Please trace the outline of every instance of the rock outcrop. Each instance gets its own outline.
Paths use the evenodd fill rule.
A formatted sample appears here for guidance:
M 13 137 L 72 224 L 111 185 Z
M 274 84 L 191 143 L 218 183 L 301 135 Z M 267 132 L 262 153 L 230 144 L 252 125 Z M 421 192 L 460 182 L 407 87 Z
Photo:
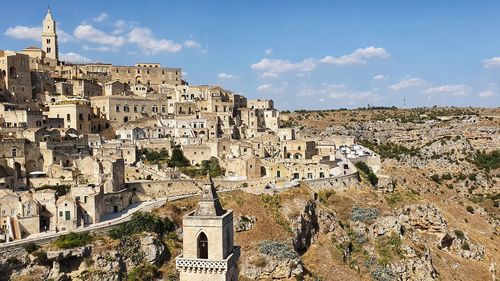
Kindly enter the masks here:
M 5 280 L 13 279 L 24 276 L 29 276 L 39 280 L 45 280 L 49 279 L 58 280 L 102 280 L 111 281 L 122 280 L 130 270 L 143 263 L 155 264 L 159 265 L 169 254 L 166 247 L 156 234 L 152 233 L 145 233 L 125 238 L 115 249 L 108 249 L 108 245 L 101 241 L 97 241 L 90 245 L 62 250 L 52 250 L 45 252 L 41 250 L 29 255 L 24 255 L 28 258 L 16 257 L 17 265 L 13 264 L 14 257 L 10 257 L 10 263 L 6 260 L 0 260 L 0 273 L 5 273 L 10 275 Z
M 237 232 L 247 231 L 251 229 L 255 224 L 257 220 L 255 216 L 249 216 L 242 215 L 235 217 L 233 221 L 234 226 L 234 230 Z

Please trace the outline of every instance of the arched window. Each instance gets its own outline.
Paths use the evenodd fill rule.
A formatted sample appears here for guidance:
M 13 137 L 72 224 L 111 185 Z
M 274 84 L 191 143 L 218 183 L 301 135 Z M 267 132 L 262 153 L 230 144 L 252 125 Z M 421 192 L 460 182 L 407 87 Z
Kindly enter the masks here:
M 200 259 L 208 259 L 208 240 L 206 234 L 203 232 L 201 232 L 198 237 L 197 242 L 198 253 L 197 257 Z
M 17 73 L 16 68 L 12 66 L 12 67 L 9 68 L 9 74 L 10 78 L 15 78 L 17 77 Z

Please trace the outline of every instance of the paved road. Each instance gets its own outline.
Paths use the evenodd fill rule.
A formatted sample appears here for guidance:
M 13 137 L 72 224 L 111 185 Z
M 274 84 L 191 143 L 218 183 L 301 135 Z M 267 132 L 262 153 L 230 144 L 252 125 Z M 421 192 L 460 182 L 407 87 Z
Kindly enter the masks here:
M 60 236 L 72 232 L 78 233 L 80 232 L 105 230 L 130 220 L 132 214 L 138 211 L 143 211 L 148 212 L 167 203 L 167 198 L 162 198 L 152 201 L 141 202 L 140 204 L 134 204 L 125 211 L 117 214 L 111 214 L 105 217 L 105 221 L 91 225 L 87 227 L 78 228 L 70 231 L 65 231 L 42 233 L 34 234 L 22 239 L 0 244 L 0 251 L 4 248 L 15 248 L 31 242 L 44 243 L 52 241 L 56 239 Z

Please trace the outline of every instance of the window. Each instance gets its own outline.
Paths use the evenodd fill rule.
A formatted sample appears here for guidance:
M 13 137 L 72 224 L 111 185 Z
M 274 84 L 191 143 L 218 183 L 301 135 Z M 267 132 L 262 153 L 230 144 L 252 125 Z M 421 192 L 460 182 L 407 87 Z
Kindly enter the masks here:
M 49 39 L 46 40 L 47 44 L 50 44 L 51 40 Z
M 208 240 L 206 234 L 203 232 L 201 232 L 198 237 L 197 242 L 198 247 L 198 252 L 197 257 L 200 259 L 208 259 Z
M 65 211 L 65 220 L 70 220 L 71 218 L 70 211 Z
M 79 120 L 82 121 L 83 121 L 83 114 L 81 113 L 79 113 Z
M 13 148 L 12 147 L 11 152 L 12 157 L 17 157 L 17 148 Z
M 116 105 L 116 112 L 120 112 L 120 106 L 118 105 Z
M 59 217 L 63 217 L 63 211 L 60 211 L 59 213 Z
M 66 119 L 68 122 L 71 121 L 71 115 L 69 114 L 68 113 Z

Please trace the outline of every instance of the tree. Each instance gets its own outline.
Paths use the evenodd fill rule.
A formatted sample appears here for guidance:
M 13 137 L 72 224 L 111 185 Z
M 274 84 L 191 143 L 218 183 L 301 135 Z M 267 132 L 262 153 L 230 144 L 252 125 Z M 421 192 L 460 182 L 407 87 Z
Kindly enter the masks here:
M 174 148 L 172 151 L 172 155 L 169 161 L 168 162 L 168 166 L 173 167 L 182 167 L 189 166 L 189 161 L 184 155 L 181 149 L 179 148 Z
M 203 174 L 209 173 L 211 177 L 215 177 L 219 176 L 223 174 L 221 167 L 220 167 L 218 159 L 214 157 L 211 157 L 210 160 L 203 160 L 202 163 L 202 168 Z

